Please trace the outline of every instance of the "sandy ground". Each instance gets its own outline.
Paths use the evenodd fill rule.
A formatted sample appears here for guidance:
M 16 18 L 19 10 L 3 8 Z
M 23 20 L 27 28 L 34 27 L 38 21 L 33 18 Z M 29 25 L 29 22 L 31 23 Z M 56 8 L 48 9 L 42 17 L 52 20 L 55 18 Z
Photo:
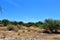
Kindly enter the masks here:
M 0 28 L 0 40 L 17 40 L 17 38 L 21 38 L 23 40 L 25 39 L 30 40 L 32 39 L 37 40 L 60 40 L 60 34 L 52 34 L 40 33 L 35 30 L 41 30 L 37 28 L 38 29 L 34 28 L 29 28 L 31 29 L 24 27 L 26 28 L 22 28 L 24 29 L 17 31 L 19 32 L 9 31 L 4 31 L 5 28 L 3 29 L 4 28 Z M 1 31 L 2 29 L 3 31 Z M 29 32 L 29 30 L 30 30 L 30 31 Z
M 60 40 L 60 34 L 47 34 L 43 33 L 31 32 L 20 32 L 8 31 L 0 31 L 0 40 L 16 40 L 17 38 L 21 38 L 23 40 L 25 37 L 27 40 L 31 40 L 33 38 L 35 40 Z

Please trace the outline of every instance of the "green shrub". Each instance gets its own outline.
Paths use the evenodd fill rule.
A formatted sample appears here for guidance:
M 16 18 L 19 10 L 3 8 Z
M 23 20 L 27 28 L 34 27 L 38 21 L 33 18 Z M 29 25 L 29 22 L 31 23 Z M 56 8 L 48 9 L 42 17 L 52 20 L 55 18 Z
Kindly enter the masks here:
M 20 29 L 21 29 L 22 25 L 17 25 L 17 28 Z
M 9 20 L 5 19 L 3 19 L 2 22 L 3 25 L 6 26 L 10 23 Z
M 47 30 L 45 31 L 49 31 L 49 33 L 54 33 L 58 32 L 58 31 L 60 28 L 60 21 L 58 20 L 46 19 L 44 23 L 43 28 Z
M 3 24 L 0 24 L 0 27 L 3 27 Z
M 7 28 L 8 31 L 18 31 L 18 30 L 17 26 L 13 25 L 8 25 Z

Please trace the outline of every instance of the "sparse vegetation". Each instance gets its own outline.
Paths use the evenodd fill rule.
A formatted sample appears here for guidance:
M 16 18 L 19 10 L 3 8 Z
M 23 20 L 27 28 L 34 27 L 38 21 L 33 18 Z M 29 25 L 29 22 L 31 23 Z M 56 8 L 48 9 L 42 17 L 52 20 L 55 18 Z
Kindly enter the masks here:
M 3 24 L 0 24 L 0 27 L 3 27 Z
M 60 28 L 60 21 L 58 20 L 46 19 L 44 23 L 43 28 L 47 29 L 44 31 L 49 31 L 49 33 L 57 33 Z
M 17 28 L 20 30 L 21 29 L 23 25 L 17 25 Z
M 17 26 L 13 25 L 8 25 L 7 28 L 8 31 L 18 31 L 18 30 Z
M 21 21 L 21 22 L 14 21 L 10 21 L 6 19 L 3 20 L 0 20 L 0 27 L 4 27 L 2 26 L 7 27 L 7 30 L 12 31 L 10 30 L 15 30 L 16 31 L 21 29 L 23 25 L 24 26 L 25 26 L 29 28 L 30 27 L 36 27 L 41 29 L 45 29 L 44 32 L 55 33 L 59 32 L 57 31 L 60 30 L 60 20 L 57 20 L 47 19 L 43 22 L 39 21 L 40 22 L 34 22 L 36 23 L 32 22 L 25 23 Z M 29 31 L 30 31 L 30 30 L 29 29 Z M 39 31 L 38 30 L 38 32 L 39 32 Z

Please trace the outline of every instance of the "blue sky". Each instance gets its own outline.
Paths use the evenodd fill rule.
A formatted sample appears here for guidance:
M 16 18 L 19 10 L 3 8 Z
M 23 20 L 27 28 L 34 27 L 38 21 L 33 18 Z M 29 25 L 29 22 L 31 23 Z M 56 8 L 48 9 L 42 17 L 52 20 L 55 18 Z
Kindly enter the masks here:
M 60 21 L 60 0 L 0 0 L 0 5 L 2 6 L 3 10 L 2 11 L 4 12 L 0 13 L 0 20 L 5 19 L 7 19 L 13 21 L 20 21 L 27 22 L 31 22 L 44 21 L 46 19 L 50 19 L 48 18 L 53 19 L 59 19 Z

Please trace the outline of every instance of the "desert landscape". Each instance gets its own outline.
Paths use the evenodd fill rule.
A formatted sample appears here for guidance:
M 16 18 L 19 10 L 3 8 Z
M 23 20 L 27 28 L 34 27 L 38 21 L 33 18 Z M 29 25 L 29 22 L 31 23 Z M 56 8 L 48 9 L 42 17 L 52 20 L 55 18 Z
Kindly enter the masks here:
M 45 20 L 45 22 L 40 22 L 40 21 L 35 23 L 33 22 L 28 22 L 28 23 L 13 21 L 15 22 L 10 21 L 6 19 L 2 20 L 0 22 L 0 40 L 60 40 L 60 21 L 48 19 Z
M 60 0 L 0 0 L 0 40 L 60 40 Z
M 43 30 L 38 28 L 33 28 L 33 27 L 28 28 L 28 27 L 22 27 L 22 29 L 21 30 L 18 30 L 18 32 L 15 32 L 15 31 L 6 31 L 5 29 L 6 29 L 6 27 L 1 27 L 0 29 L 2 30 L 0 30 L 0 40 L 60 40 L 60 34 L 47 34 L 47 33 L 43 33 L 41 32 Z M 39 30 L 40 32 L 38 32 Z M 37 29 L 37 30 L 36 30 Z M 5 31 L 4 30 L 5 30 Z

